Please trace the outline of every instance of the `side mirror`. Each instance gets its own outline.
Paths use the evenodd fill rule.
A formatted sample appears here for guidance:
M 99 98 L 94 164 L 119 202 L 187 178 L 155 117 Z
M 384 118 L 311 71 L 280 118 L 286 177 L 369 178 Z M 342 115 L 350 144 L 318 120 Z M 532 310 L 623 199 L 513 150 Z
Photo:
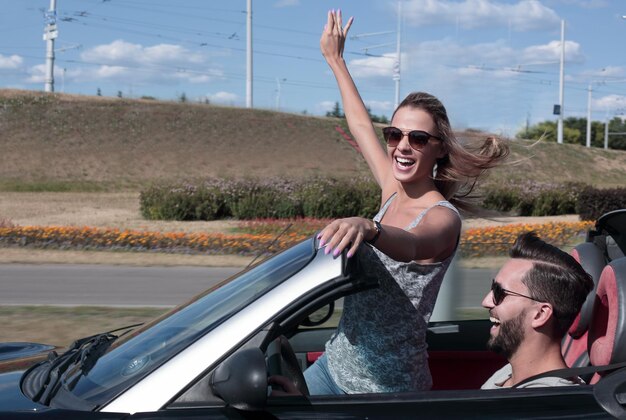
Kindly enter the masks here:
M 229 405 L 235 408 L 248 411 L 261 410 L 266 406 L 268 389 L 267 370 L 264 353 L 258 348 L 249 348 L 237 351 L 216 368 L 211 377 L 210 385 L 215 395 L 219 396 Z
M 335 304 L 334 300 L 328 304 L 314 312 L 308 315 L 300 324 L 307 327 L 312 327 L 321 325 L 328 321 L 332 316 L 334 312 Z

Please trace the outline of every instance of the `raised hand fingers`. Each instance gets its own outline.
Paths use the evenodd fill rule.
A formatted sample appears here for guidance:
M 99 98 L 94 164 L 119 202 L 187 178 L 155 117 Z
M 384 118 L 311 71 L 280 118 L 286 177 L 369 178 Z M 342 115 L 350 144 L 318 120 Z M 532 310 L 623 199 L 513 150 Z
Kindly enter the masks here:
M 343 29 L 344 36 L 347 36 L 347 34 L 354 20 L 353 16 L 352 18 L 351 16 Z
M 334 16 L 332 11 L 330 10 L 329 9 L 327 16 L 327 22 L 324 28 L 325 31 L 328 32 L 332 32 L 332 31 L 334 24 Z

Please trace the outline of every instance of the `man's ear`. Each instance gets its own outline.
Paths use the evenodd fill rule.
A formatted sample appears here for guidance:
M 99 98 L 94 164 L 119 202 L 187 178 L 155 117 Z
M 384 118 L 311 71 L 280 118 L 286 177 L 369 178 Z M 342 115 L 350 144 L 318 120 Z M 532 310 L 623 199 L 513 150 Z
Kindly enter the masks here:
M 553 313 L 553 306 L 549 303 L 539 303 L 534 313 L 533 319 L 531 324 L 533 328 L 537 329 L 545 326 L 552 317 Z

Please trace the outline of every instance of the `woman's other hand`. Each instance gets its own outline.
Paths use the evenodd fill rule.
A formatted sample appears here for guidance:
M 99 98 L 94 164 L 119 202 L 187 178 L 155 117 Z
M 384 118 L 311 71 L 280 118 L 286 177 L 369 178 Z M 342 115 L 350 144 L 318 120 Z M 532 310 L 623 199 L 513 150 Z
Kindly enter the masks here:
M 348 258 L 352 257 L 362 242 L 375 236 L 377 231 L 374 224 L 371 220 L 359 217 L 351 217 L 349 218 L 339 219 L 332 222 L 321 231 L 318 236 L 320 249 L 325 246 L 325 254 L 332 252 L 334 256 L 338 256 L 345 249 L 349 247 L 347 255 Z
M 327 61 L 338 59 L 342 59 L 345 42 L 349 29 L 354 19 L 351 16 L 344 28 L 342 24 L 342 16 L 340 10 L 332 10 L 328 12 L 327 23 L 324 28 L 320 41 L 321 52 Z

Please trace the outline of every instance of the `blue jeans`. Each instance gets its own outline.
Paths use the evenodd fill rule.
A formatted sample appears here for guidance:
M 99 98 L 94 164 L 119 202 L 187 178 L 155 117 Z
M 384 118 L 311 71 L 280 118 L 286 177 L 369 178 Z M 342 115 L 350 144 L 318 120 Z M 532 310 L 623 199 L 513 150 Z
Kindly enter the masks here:
M 316 360 L 316 362 L 304 371 L 304 376 L 310 395 L 342 395 L 347 394 L 336 383 L 329 372 L 326 354 L 324 354 Z

